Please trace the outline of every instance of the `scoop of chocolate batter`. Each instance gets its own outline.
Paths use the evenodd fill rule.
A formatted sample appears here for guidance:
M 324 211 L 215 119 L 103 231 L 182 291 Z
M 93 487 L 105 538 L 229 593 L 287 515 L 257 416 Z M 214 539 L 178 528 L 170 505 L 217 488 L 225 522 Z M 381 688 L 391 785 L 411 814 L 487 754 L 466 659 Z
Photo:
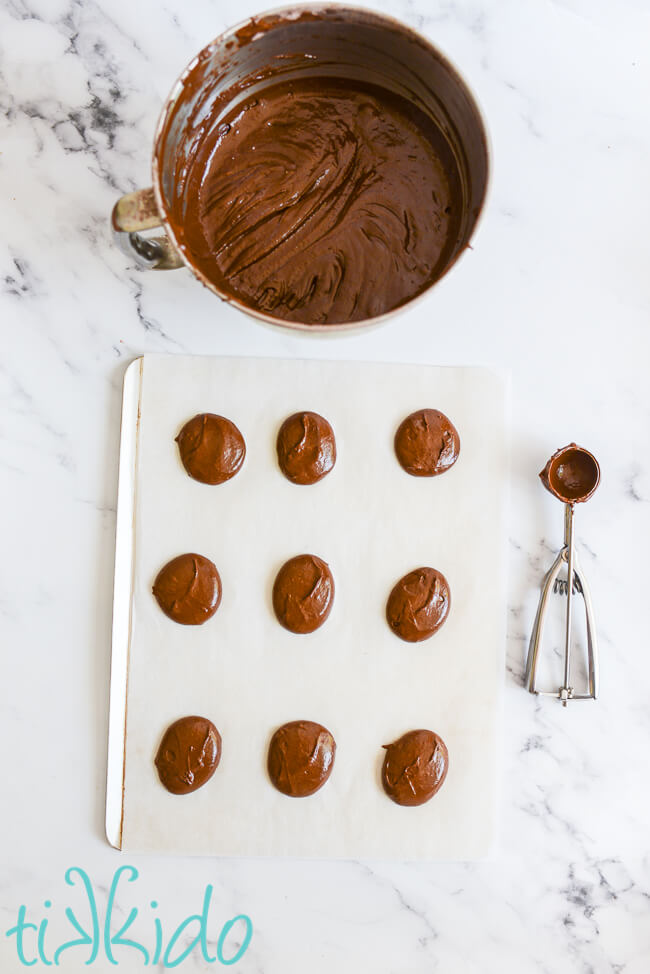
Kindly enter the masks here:
M 193 553 L 187 553 L 174 558 L 159 571 L 153 586 L 153 593 L 163 612 L 170 618 L 179 623 L 186 625 L 198 625 L 205 622 L 214 615 L 220 604 L 222 591 L 220 576 L 213 562 L 201 555 Z
M 391 591 L 386 608 L 386 617 L 389 625 L 393 632 L 405 641 L 418 642 L 429 638 L 442 626 L 448 616 L 450 605 L 450 593 L 447 581 L 442 573 L 432 568 L 423 567 L 412 571 L 399 580 Z
M 453 151 L 439 128 L 417 106 L 389 90 L 349 78 L 311 77 L 270 85 L 249 96 L 221 119 L 206 117 L 188 160 L 180 172 L 171 217 L 180 245 L 198 269 L 227 295 L 252 308 L 281 319 L 313 324 L 359 321 L 382 314 L 409 301 L 442 275 L 455 251 L 463 206 L 463 192 Z
M 436 476 L 448 470 L 458 459 L 460 448 L 460 440 L 458 432 L 446 415 L 436 409 L 423 409 L 408 415 L 399 426 L 395 436 L 395 451 L 399 462 L 406 472 L 414 476 Z
M 298 412 L 287 418 L 280 427 L 277 440 L 277 450 L 278 460 L 281 470 L 290 481 L 296 484 L 309 485 L 316 483 L 331 471 L 336 461 L 336 444 L 333 429 L 327 420 L 313 412 Z
M 600 467 L 594 456 L 590 452 L 574 443 L 559 449 L 549 460 L 539 475 L 546 489 L 564 502 L 572 504 L 584 502 L 592 496 L 598 486 L 600 479 Z
M 315 722 L 298 720 L 283 725 L 274 733 L 270 743 L 268 755 L 268 772 L 273 785 L 283 794 L 293 797 L 305 797 L 313 794 L 323 786 L 330 776 L 333 766 L 336 749 L 336 745 L 332 734 L 323 726 Z
M 430 730 L 421 729 L 408 732 L 390 745 L 384 745 L 386 752 L 382 769 L 382 784 L 387 795 L 397 804 L 405 806 L 415 806 L 423 804 L 432 798 L 443 784 L 448 770 L 448 750 L 442 739 Z
M 313 632 L 323 624 L 331 611 L 334 595 L 334 580 L 328 564 L 315 555 L 305 554 L 292 558 L 282 566 L 276 578 L 273 589 L 273 607 L 279 622 L 287 629 L 294 633 L 305 634 Z
M 207 782 L 213 775 L 219 763 L 221 754 L 221 737 L 213 723 L 206 718 L 195 716 L 186 716 L 172 723 L 165 732 L 156 755 L 155 762 L 161 782 L 167 790 L 179 796 L 195 791 Z
M 234 423 L 222 416 L 210 413 L 203 413 L 195 416 L 184 425 L 176 439 L 179 449 L 181 460 L 187 472 L 192 478 L 205 484 L 216 485 L 231 479 L 239 470 L 244 460 L 246 451 L 245 443 L 241 433 Z

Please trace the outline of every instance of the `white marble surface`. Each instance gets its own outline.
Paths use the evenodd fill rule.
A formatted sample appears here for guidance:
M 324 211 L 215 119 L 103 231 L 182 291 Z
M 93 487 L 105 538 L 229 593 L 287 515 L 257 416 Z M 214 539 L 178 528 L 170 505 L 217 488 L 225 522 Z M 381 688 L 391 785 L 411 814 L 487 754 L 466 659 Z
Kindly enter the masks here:
M 219 304 L 185 272 L 141 273 L 131 269 L 108 237 L 107 216 L 118 194 L 149 183 L 149 149 L 159 109 L 178 70 L 213 35 L 257 8 L 255 1 L 4 0 L 0 5 L 0 188 L 3 236 L 0 242 L 3 548 L 0 613 L 2 622 L 2 848 L 0 878 L 0 958 L 2 971 L 22 970 L 7 931 L 24 903 L 30 919 L 51 915 L 52 946 L 64 939 L 64 906 L 82 902 L 63 882 L 65 868 L 82 865 L 93 879 L 101 906 L 120 857 L 104 843 L 103 816 L 112 569 L 121 377 L 128 361 L 145 351 L 273 355 L 498 365 L 511 370 L 514 419 L 508 657 L 505 699 L 501 847 L 491 863 L 442 865 L 131 858 L 141 878 L 116 898 L 122 917 L 134 905 L 149 914 L 140 936 L 151 941 L 151 897 L 169 928 L 200 907 L 205 885 L 214 885 L 210 937 L 230 916 L 243 911 L 254 921 L 253 941 L 235 970 L 268 974 L 339 971 L 646 974 L 650 966 L 650 867 L 648 838 L 650 721 L 646 618 L 650 513 L 650 367 L 648 255 L 650 130 L 648 119 L 650 9 L 644 0 L 394 0 L 374 2 L 432 37 L 458 64 L 480 97 L 491 126 L 495 163 L 491 208 L 472 252 L 421 305 L 369 335 L 326 342 L 276 334 Z M 561 508 L 537 485 L 536 473 L 553 449 L 574 437 L 602 459 L 603 485 L 578 518 L 584 566 L 592 585 L 602 652 L 602 699 L 563 710 L 555 701 L 536 702 L 521 688 L 522 662 L 541 575 L 561 539 Z M 128 948 L 116 949 L 122 971 L 142 969 L 142 956 Z M 61 970 L 83 970 L 88 948 L 63 954 Z M 218 969 L 191 957 L 180 969 Z

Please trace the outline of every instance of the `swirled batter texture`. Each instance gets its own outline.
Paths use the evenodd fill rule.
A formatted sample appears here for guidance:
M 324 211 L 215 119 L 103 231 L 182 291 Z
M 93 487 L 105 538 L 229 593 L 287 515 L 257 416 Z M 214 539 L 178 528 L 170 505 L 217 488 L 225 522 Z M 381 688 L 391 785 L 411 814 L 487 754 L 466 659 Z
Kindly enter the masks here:
M 448 751 L 443 739 L 430 730 L 420 729 L 408 732 L 390 745 L 384 745 L 386 753 L 382 769 L 382 784 L 387 795 L 396 803 L 403 806 L 419 806 L 430 800 L 442 786 L 447 775 L 449 760 Z
M 334 432 L 330 424 L 324 417 L 312 412 L 299 412 L 292 415 L 285 420 L 280 428 L 277 439 L 277 451 L 279 466 L 287 478 L 294 484 L 309 485 L 317 483 L 332 470 L 336 461 L 336 445 Z
M 161 782 L 167 790 L 176 795 L 184 795 L 194 791 L 203 786 L 213 775 L 220 761 L 222 741 L 218 730 L 209 719 L 197 716 L 186 716 L 176 721 L 168 727 L 161 741 L 156 755 L 155 762 Z
M 395 435 L 395 451 L 399 462 L 406 472 L 413 476 L 426 477 L 438 476 L 448 470 L 457 461 L 460 450 L 460 437 L 455 427 L 446 415 L 435 409 L 423 409 L 408 416 L 401 423 Z
M 394 633 L 405 641 L 412 642 L 419 642 L 429 638 L 443 625 L 449 613 L 450 603 L 450 593 L 448 584 L 444 575 L 435 569 L 423 566 L 410 572 L 399 580 L 393 588 L 388 599 L 386 610 L 387 622 Z
M 328 564 L 315 555 L 303 554 L 295 557 L 286 562 L 277 574 L 272 591 L 273 608 L 278 620 L 283 627 L 296 634 L 306 634 L 314 632 L 325 622 L 331 611 L 334 595 L 334 579 Z
M 306 797 L 312 795 L 324 785 L 332 772 L 336 750 L 335 740 L 327 728 L 313 721 L 298 720 L 283 725 L 274 733 L 270 743 L 267 764 L 270 779 L 275 787 L 284 794 L 291 797 Z
M 213 562 L 204 556 L 194 553 L 187 553 L 176 557 L 161 568 L 155 580 L 152 591 L 162 611 L 171 619 L 183 625 L 201 625 L 215 614 L 220 604 L 222 592 L 220 576 Z
M 456 242 L 462 202 L 457 169 L 449 146 L 435 125 L 408 101 L 384 89 L 354 81 L 315 78 L 273 85 L 246 101 L 199 140 L 182 176 L 177 213 L 172 215 L 182 243 L 194 263 L 220 289 L 250 307 L 282 319 L 313 324 L 352 322 L 374 317 L 402 305 L 438 278 L 444 272 Z
M 195 416 L 185 424 L 176 438 L 182 463 L 190 477 L 205 484 L 216 485 L 223 483 L 234 477 L 241 467 L 246 453 L 245 441 L 239 429 L 228 418 L 210 413 L 203 413 Z

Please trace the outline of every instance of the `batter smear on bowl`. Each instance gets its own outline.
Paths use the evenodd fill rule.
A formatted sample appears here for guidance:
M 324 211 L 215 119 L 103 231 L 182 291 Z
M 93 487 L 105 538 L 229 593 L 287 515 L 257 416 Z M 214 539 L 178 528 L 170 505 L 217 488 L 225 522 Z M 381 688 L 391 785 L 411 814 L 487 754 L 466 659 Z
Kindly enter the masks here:
M 406 303 L 440 277 L 455 253 L 462 209 L 462 191 L 454 155 L 438 127 L 419 109 L 400 96 L 378 86 L 336 78 L 310 78 L 272 85 L 241 103 L 222 119 L 206 123 L 182 175 L 172 218 L 184 239 L 180 241 L 202 273 L 225 293 L 252 308 L 286 320 L 314 324 L 349 322 L 375 317 Z

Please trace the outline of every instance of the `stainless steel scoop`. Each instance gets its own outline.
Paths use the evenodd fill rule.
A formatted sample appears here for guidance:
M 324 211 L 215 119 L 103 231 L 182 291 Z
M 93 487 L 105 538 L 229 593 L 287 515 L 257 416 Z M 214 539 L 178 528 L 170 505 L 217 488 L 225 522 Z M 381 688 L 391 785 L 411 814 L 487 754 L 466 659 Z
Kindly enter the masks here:
M 600 469 L 594 455 L 572 443 L 554 453 L 540 474 L 544 486 L 565 504 L 564 545 L 543 580 L 540 599 L 529 645 L 525 681 L 529 692 L 559 698 L 565 707 L 569 700 L 597 699 L 599 685 L 598 654 L 591 597 L 574 548 L 574 520 L 575 504 L 585 502 L 595 491 L 600 480 Z M 552 591 L 566 597 L 566 606 L 563 685 L 556 690 L 540 691 L 536 685 L 536 672 L 549 598 Z M 588 692 L 577 693 L 571 683 L 571 641 L 573 618 L 573 598 L 576 594 L 582 596 L 586 615 Z M 558 578 L 565 565 L 567 573 L 566 580 Z

